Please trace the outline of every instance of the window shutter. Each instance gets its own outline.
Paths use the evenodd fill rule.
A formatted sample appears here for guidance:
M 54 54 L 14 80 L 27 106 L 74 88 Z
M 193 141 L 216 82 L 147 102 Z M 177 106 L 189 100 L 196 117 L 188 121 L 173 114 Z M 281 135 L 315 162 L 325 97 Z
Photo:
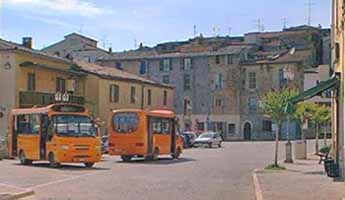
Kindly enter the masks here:
M 186 58 L 181 58 L 180 61 L 180 69 L 183 70 L 184 70 L 184 59 Z
M 191 61 L 191 69 L 193 69 L 194 62 L 192 61 L 195 59 L 191 58 L 190 57 Z
M 168 70 L 172 71 L 172 59 L 169 59 L 169 67 L 170 69 Z
M 163 60 L 160 60 L 159 66 L 159 70 L 162 71 L 163 71 Z

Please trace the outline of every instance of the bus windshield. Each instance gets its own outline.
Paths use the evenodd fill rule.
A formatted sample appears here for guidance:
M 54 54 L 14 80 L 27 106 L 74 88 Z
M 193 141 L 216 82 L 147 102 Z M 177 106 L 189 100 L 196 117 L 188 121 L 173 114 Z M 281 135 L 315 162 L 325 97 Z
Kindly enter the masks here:
M 91 118 L 87 116 L 73 115 L 57 115 L 53 117 L 53 123 L 57 134 L 61 136 L 74 137 L 95 137 L 97 133 L 97 129 L 95 124 L 92 122 Z
M 139 125 L 139 117 L 137 113 L 116 113 L 113 118 L 113 122 L 114 130 L 118 133 L 131 133 L 136 131 Z

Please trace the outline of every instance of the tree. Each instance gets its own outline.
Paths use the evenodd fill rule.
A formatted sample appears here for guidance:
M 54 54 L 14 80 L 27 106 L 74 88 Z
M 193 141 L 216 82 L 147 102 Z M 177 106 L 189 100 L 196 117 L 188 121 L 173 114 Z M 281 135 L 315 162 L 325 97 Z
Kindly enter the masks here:
M 275 138 L 275 150 L 274 165 L 278 167 L 278 154 L 279 138 L 279 134 L 281 130 L 282 125 L 286 118 L 287 118 L 288 114 L 286 111 L 286 107 L 288 103 L 291 98 L 297 96 L 298 92 L 294 89 L 286 88 L 279 91 L 271 91 L 266 94 L 262 97 L 262 110 L 266 115 L 270 116 L 277 126 Z
M 315 146 L 315 153 L 318 153 L 319 151 L 319 135 L 321 123 L 322 124 L 329 122 L 331 119 L 331 113 L 328 107 L 324 105 L 317 105 L 316 107 L 315 105 L 312 111 L 312 119 L 316 125 L 316 130 L 315 141 L 316 139 Z M 326 143 L 327 138 L 325 138 L 327 136 L 324 136 L 324 141 Z
M 306 121 L 311 119 L 313 114 L 314 109 L 316 105 L 315 103 L 309 102 L 304 102 L 297 104 L 296 109 L 293 116 L 294 120 L 299 122 L 301 130 L 301 136 L 302 140 L 306 140 L 304 132 L 302 127 L 303 125 Z

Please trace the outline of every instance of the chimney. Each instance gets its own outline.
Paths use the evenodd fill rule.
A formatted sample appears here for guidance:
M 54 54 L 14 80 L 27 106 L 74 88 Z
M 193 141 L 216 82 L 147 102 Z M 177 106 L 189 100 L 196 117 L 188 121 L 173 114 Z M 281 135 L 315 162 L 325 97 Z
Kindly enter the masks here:
M 32 49 L 33 45 L 32 47 L 32 37 L 23 37 L 22 42 L 22 44 L 24 47 Z
M 109 47 L 108 52 L 111 53 L 112 53 L 112 49 L 113 48 Z

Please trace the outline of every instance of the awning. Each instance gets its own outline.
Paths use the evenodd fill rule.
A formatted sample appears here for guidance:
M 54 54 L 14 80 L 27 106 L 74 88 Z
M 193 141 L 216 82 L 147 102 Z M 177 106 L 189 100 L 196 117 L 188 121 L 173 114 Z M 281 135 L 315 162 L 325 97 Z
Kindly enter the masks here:
M 305 91 L 297 96 L 292 98 L 289 102 L 287 106 L 286 110 L 288 113 L 292 113 L 293 111 L 293 105 L 303 101 L 305 101 L 314 97 L 325 91 L 337 86 L 339 82 L 339 78 L 338 76 L 334 76 L 330 79 L 322 82 L 316 86 Z

